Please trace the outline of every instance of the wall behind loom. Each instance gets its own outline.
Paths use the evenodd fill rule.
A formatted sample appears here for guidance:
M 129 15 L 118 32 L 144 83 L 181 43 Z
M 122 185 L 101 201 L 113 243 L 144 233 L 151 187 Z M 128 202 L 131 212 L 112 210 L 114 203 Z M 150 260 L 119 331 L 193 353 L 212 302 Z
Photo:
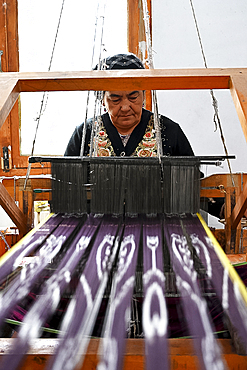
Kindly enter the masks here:
M 232 1 L 228 0 L 221 1 L 209 0 L 192 0 L 208 68 L 247 67 L 247 2 L 243 0 Z M 173 1 L 153 0 L 152 14 L 153 18 L 153 39 L 154 61 L 155 68 L 205 68 L 192 11 L 190 0 L 177 0 Z M 212 155 L 225 154 L 220 136 L 220 132 L 215 126 L 213 120 L 214 112 L 210 92 L 206 90 L 194 91 L 164 91 L 158 93 L 160 112 L 179 123 L 189 139 L 196 155 Z M 214 93 L 218 101 L 220 118 L 229 155 L 236 155 L 236 160 L 231 160 L 232 172 L 247 172 L 247 145 L 229 90 L 215 90 Z M 221 167 L 211 167 L 203 168 L 204 173 L 208 175 L 212 173 L 228 173 L 228 168 L 225 161 Z
M 127 51 L 127 7 L 126 0 L 107 0 L 105 12 L 103 8 L 104 1 L 65 0 L 51 70 L 56 71 L 91 70 L 96 18 L 98 16 L 98 33 L 100 31 L 104 13 L 103 44 L 103 55 L 106 56 L 114 53 Z M 246 67 L 247 59 L 247 4 L 245 0 L 230 1 L 194 0 L 193 2 L 208 66 L 209 68 Z M 153 44 L 155 68 L 205 68 L 193 18 L 190 0 L 179 0 L 173 1 L 153 0 Z M 213 119 L 214 112 L 209 91 L 169 91 L 159 92 L 159 111 L 179 123 L 188 137 L 196 155 L 224 154 L 223 146 L 220 138 L 219 129 L 215 130 Z M 47 71 L 56 33 L 62 0 L 35 0 L 18 0 L 19 16 L 20 67 L 20 71 Z M 75 126 L 80 124 L 85 119 L 86 94 L 73 92 L 51 93 L 46 96 L 35 147 L 34 154 L 61 155 Z M 233 172 L 247 172 L 247 145 L 229 91 L 217 90 L 214 94 L 218 100 L 221 121 L 229 154 L 235 154 L 237 159 L 231 161 Z M 21 148 L 23 154 L 30 154 L 37 120 L 40 110 L 42 93 L 22 93 Z M 203 169 L 204 173 L 229 172 L 225 162 L 221 167 L 210 167 Z M 100 45 L 99 34 L 95 44 Z M 95 58 L 99 53 L 99 49 L 95 49 Z M 97 14 L 98 2 L 100 6 Z
M 64 0 L 18 0 L 20 72 L 37 72 L 48 71 L 55 39 L 56 39 L 55 48 L 50 71 L 89 71 L 98 61 L 100 53 L 102 57 L 121 52 L 127 52 L 127 0 Z M 86 109 L 87 93 L 83 92 L 52 92 L 45 95 L 34 151 L 34 155 L 63 155 L 69 139 L 75 127 L 84 121 Z M 35 132 L 37 120 L 40 115 L 41 103 L 43 99 L 43 93 L 21 93 L 21 153 L 30 155 Z M 93 115 L 94 105 L 94 95 L 92 92 L 89 104 L 90 106 L 89 115 Z M 60 14 L 61 18 L 59 23 Z

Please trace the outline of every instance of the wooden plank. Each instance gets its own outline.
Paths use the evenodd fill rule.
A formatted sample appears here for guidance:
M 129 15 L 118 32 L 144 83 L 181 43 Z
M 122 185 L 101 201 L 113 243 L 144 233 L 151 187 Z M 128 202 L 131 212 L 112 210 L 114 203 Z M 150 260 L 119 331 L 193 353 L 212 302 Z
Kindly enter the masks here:
M 127 36 L 128 50 L 136 55 L 140 54 L 139 53 L 139 0 L 127 0 L 127 10 L 128 18 L 127 16 L 128 21 L 127 26 Z
M 128 28 L 127 32 L 128 38 L 128 51 L 133 53 L 138 56 L 143 61 L 142 51 L 140 47 L 141 43 L 146 41 L 146 37 L 144 24 L 143 15 L 141 4 L 139 0 L 127 0 L 127 8 L 128 12 L 127 23 Z M 152 99 L 150 90 L 146 90 L 145 99 L 145 108 L 152 111 Z M 150 17 L 149 19 L 150 23 L 150 31 L 152 31 L 151 20 L 152 22 L 151 11 L 151 0 L 147 0 L 149 13 Z M 145 55 L 145 59 L 148 57 Z
M 242 193 L 241 193 L 235 206 L 232 212 L 231 217 L 231 225 L 232 229 L 236 229 L 241 220 L 245 213 L 247 208 L 247 182 L 246 182 Z
M 27 170 L 27 166 L 23 166 L 23 167 L 16 166 L 16 168 L 12 168 L 9 172 L 5 173 L 4 172 L 0 170 L 0 177 L 4 177 L 3 176 L 7 178 L 8 177 L 18 176 L 18 177 L 22 176 L 26 176 Z M 35 166 L 35 163 L 33 169 L 33 164 L 32 166 L 30 174 L 31 176 L 34 175 L 42 175 L 51 174 L 51 170 L 50 166 L 40 167 L 42 166 Z
M 0 0 L 0 4 L 1 8 L 0 17 L 1 30 L 0 35 L 0 48 L 3 52 L 2 59 L 2 70 L 5 72 L 11 72 L 18 71 L 19 69 L 18 39 L 18 11 L 17 0 Z
M 25 217 L 22 211 L 18 208 L 13 199 L 9 194 L 6 189 L 2 183 L 0 183 L 0 204 L 19 229 L 22 234 L 26 233 L 27 229 L 26 220 L 25 222 Z
M 170 370 L 181 369 L 194 370 L 198 369 L 197 358 L 193 346 L 192 339 L 169 339 L 170 359 Z M 26 370 L 45 369 L 50 356 L 53 354 L 58 343 L 58 339 L 38 339 L 33 341 L 33 344 L 29 351 L 24 364 L 22 365 L 21 370 Z M 140 339 L 127 339 L 126 351 L 124 359 L 124 370 L 134 369 L 135 370 L 144 370 L 145 364 L 144 340 Z M 243 370 L 247 370 L 247 356 L 242 356 L 238 355 L 233 351 L 230 340 L 226 339 L 219 339 L 218 342 L 222 350 L 223 357 L 224 357 L 230 370 L 235 370 L 239 369 Z M 97 369 L 98 355 L 99 339 L 91 339 L 85 358 L 84 363 L 78 368 L 82 370 Z M 2 358 L 7 352 L 15 339 L 0 339 L 0 358 Z
M 232 74 L 230 80 L 230 89 L 235 106 L 245 137 L 247 142 L 247 78 L 245 74 L 243 76 L 240 74 Z
M 241 253 L 239 254 L 227 254 L 227 257 L 232 265 L 236 264 L 243 263 L 247 262 L 247 254 L 245 253 Z
M 19 89 L 24 92 L 45 91 L 67 91 L 90 90 L 131 90 L 135 89 L 146 90 L 146 89 L 153 90 L 200 89 L 229 89 L 229 83 L 231 70 L 215 69 L 168 70 L 158 69 L 152 70 L 146 69 L 144 70 L 124 70 L 77 72 L 51 72 L 25 73 L 13 74 L 13 78 L 15 77 L 19 78 Z M 247 70 L 242 69 L 241 71 L 247 73 Z
M 201 186 L 200 196 L 203 197 L 223 197 L 225 196 L 224 189 L 225 189 L 232 186 L 232 182 L 231 175 L 229 174 L 216 174 L 203 178 L 200 180 Z M 247 174 L 245 173 L 235 173 L 237 174 L 233 174 L 234 183 L 236 187 L 237 187 L 241 190 L 243 186 L 247 181 Z
M 1 93 L 0 98 L 0 128 L 1 128 L 8 116 L 15 103 L 18 98 L 19 94 L 17 85 L 18 83 L 18 78 L 7 78 L 6 74 L 1 72 L 0 77 L 0 89 Z M 5 75 L 3 78 L 2 79 L 2 75 Z
M 5 72 L 19 72 L 19 67 L 18 24 L 18 11 L 17 0 L 0 0 L 1 9 L 0 16 L 0 24 L 2 25 L 0 35 L 0 49 L 4 52 L 1 59 L 2 69 Z M 0 148 L 4 146 L 11 147 L 12 151 L 12 159 L 18 151 L 19 155 L 19 137 L 13 146 L 12 144 L 12 135 L 17 133 L 19 136 L 19 122 L 18 105 L 15 106 L 10 115 L 8 115 L 8 112 L 13 106 L 17 96 L 11 94 L 8 100 L 4 110 L 1 110 L 0 115 L 2 115 L 1 119 L 0 128 L 7 117 L 7 121 L 1 131 Z M 6 86 L 1 86 L 1 97 L 4 92 Z

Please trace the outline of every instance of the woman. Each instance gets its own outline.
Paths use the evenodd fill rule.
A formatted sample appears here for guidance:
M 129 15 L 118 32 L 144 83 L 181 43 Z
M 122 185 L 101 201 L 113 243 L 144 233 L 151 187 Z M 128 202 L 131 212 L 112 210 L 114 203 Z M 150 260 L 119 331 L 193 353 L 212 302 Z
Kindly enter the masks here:
M 96 148 L 97 156 L 131 156 L 148 157 L 157 155 L 157 144 L 153 113 L 144 109 L 143 106 L 145 95 L 144 91 L 140 90 L 132 91 L 105 91 L 103 97 L 103 104 L 107 112 L 98 118 L 99 128 L 96 141 Z M 194 154 L 189 142 L 179 125 L 168 118 L 164 116 L 160 116 L 160 127 L 163 152 L 164 155 L 178 156 L 193 156 Z M 133 54 L 117 54 L 102 61 L 95 69 L 103 69 L 107 70 L 120 69 L 144 69 L 142 62 Z M 65 156 L 79 156 L 80 154 L 83 126 L 83 124 L 76 128 L 69 142 L 65 152 Z M 87 121 L 84 155 L 88 155 L 90 145 L 91 129 L 93 119 Z

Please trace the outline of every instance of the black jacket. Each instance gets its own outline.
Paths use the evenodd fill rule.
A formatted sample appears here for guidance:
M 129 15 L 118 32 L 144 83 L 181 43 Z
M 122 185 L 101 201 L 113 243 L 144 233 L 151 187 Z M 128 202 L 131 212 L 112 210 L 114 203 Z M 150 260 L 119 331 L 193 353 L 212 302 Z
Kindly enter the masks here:
M 115 155 L 119 156 L 123 151 L 126 156 L 131 156 L 144 136 L 147 125 L 153 114 L 152 112 L 143 109 L 141 120 L 139 124 L 134 129 L 125 147 L 124 146 L 115 126 L 112 123 L 108 114 L 109 113 L 102 114 L 102 120 L 108 136 L 112 144 Z M 164 155 L 179 156 L 193 156 L 194 154 L 189 142 L 179 125 L 168 118 L 164 116 L 160 116 L 161 135 Z M 76 128 L 70 139 L 65 152 L 64 156 L 80 156 L 81 140 L 82 138 L 83 124 L 82 124 Z M 84 155 L 88 155 L 89 149 L 90 138 L 91 132 L 92 120 L 88 120 L 86 131 L 86 138 L 84 151 Z

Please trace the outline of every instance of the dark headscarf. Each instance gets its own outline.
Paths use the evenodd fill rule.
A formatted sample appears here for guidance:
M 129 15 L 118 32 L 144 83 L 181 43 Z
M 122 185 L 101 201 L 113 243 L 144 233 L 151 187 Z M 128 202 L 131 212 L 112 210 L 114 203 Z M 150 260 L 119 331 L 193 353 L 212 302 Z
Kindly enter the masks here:
M 125 69 L 144 69 L 144 67 L 141 61 L 137 56 L 132 53 L 129 53 L 125 54 L 118 54 L 106 58 L 101 61 L 100 64 L 95 66 L 94 70 L 111 70 L 116 69 L 114 70 Z

